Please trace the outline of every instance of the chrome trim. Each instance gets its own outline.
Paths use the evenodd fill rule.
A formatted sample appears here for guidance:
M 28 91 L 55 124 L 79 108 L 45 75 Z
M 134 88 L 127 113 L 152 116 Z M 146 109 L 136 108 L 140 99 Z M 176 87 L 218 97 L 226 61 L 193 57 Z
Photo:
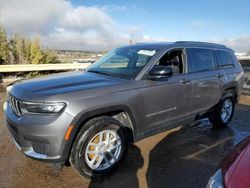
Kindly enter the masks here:
M 172 108 L 164 110 L 157 112 L 146 115 L 146 117 L 150 117 L 153 116 L 167 112 L 172 111 L 177 109 L 177 107 L 173 107 L 175 108 Z
M 61 157 L 60 155 L 56 156 L 48 156 L 44 154 L 40 154 L 35 152 L 31 146 L 29 149 L 30 150 L 24 151 L 24 154 L 30 157 L 38 159 L 57 159 Z
M 61 157 L 60 155 L 56 156 L 48 156 L 44 154 L 40 154 L 35 152 L 32 147 L 29 147 L 23 148 L 16 142 L 14 138 L 13 137 L 13 141 L 15 145 L 18 149 L 19 150 L 21 151 L 27 156 L 38 159 L 57 159 Z
M 13 96 L 11 95 L 9 95 L 8 101 L 13 112 L 19 117 L 22 115 L 21 111 L 21 107 L 20 107 L 22 102 Z
M 16 142 L 14 138 L 12 138 L 16 147 L 17 147 L 17 149 L 21 151 L 22 150 L 18 143 Z

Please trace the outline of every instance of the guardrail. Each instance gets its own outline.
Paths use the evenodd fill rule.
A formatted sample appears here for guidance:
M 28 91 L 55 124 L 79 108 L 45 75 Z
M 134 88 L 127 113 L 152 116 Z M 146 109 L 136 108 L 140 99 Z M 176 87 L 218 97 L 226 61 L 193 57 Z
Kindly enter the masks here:
M 27 64 L 9 65 L 0 65 L 0 73 L 17 72 L 22 72 L 37 71 L 41 71 L 60 70 L 66 70 L 79 69 L 83 69 L 89 66 L 92 63 L 74 63 L 72 64 Z M 243 57 L 238 57 L 238 60 L 250 60 L 250 56 L 241 56 Z
M 76 63 L 74 64 L 28 64 L 10 65 L 0 65 L 0 73 L 17 72 L 21 72 L 38 71 L 42 71 L 59 70 L 66 70 L 79 69 L 83 69 L 89 66 L 92 63 Z

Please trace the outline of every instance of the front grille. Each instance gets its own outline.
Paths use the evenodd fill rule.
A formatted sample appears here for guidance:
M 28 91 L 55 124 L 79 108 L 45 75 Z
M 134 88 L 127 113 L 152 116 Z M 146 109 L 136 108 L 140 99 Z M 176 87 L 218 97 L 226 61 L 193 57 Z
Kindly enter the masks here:
M 9 94 L 9 99 L 8 99 L 10 106 L 12 110 L 16 115 L 20 117 L 22 115 L 21 110 L 21 101 L 15 98 L 14 96 L 10 95 Z
M 32 145 L 33 149 L 36 153 L 45 154 L 47 155 L 49 151 L 49 144 L 38 142 L 32 142 Z

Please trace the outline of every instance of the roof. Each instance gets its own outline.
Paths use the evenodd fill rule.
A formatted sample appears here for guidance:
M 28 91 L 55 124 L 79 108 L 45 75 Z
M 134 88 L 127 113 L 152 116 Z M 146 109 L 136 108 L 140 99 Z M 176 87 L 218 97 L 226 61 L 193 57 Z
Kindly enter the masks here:
M 127 47 L 133 47 L 150 48 L 157 48 L 174 47 L 206 47 L 211 48 L 226 49 L 232 51 L 232 50 L 228 48 L 224 45 L 220 44 L 206 42 L 190 41 L 177 41 L 175 42 L 149 42 L 151 43 L 146 42 L 142 42 L 126 46 Z

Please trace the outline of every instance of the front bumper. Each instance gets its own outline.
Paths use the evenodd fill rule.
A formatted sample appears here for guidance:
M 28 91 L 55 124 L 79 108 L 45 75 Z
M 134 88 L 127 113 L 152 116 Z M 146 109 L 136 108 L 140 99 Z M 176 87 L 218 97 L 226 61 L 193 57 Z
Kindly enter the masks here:
M 18 117 L 14 114 L 8 103 L 4 103 L 4 109 L 6 117 L 6 125 L 12 137 L 17 148 L 22 151 L 25 155 L 34 159 L 41 160 L 49 162 L 62 162 L 66 161 L 68 157 L 68 153 L 65 153 L 67 144 L 64 138 L 66 132 L 69 126 L 73 119 L 73 117 L 65 111 L 59 114 L 55 115 L 26 115 Z
M 29 157 L 42 160 L 42 159 L 47 160 L 53 160 L 60 159 L 61 157 L 61 155 L 55 156 L 49 156 L 45 154 L 38 153 L 35 151 L 34 151 L 33 147 L 31 147 L 21 148 L 17 142 L 16 142 L 14 138 L 13 141 L 16 146 L 18 150 L 23 151 L 24 154 Z

